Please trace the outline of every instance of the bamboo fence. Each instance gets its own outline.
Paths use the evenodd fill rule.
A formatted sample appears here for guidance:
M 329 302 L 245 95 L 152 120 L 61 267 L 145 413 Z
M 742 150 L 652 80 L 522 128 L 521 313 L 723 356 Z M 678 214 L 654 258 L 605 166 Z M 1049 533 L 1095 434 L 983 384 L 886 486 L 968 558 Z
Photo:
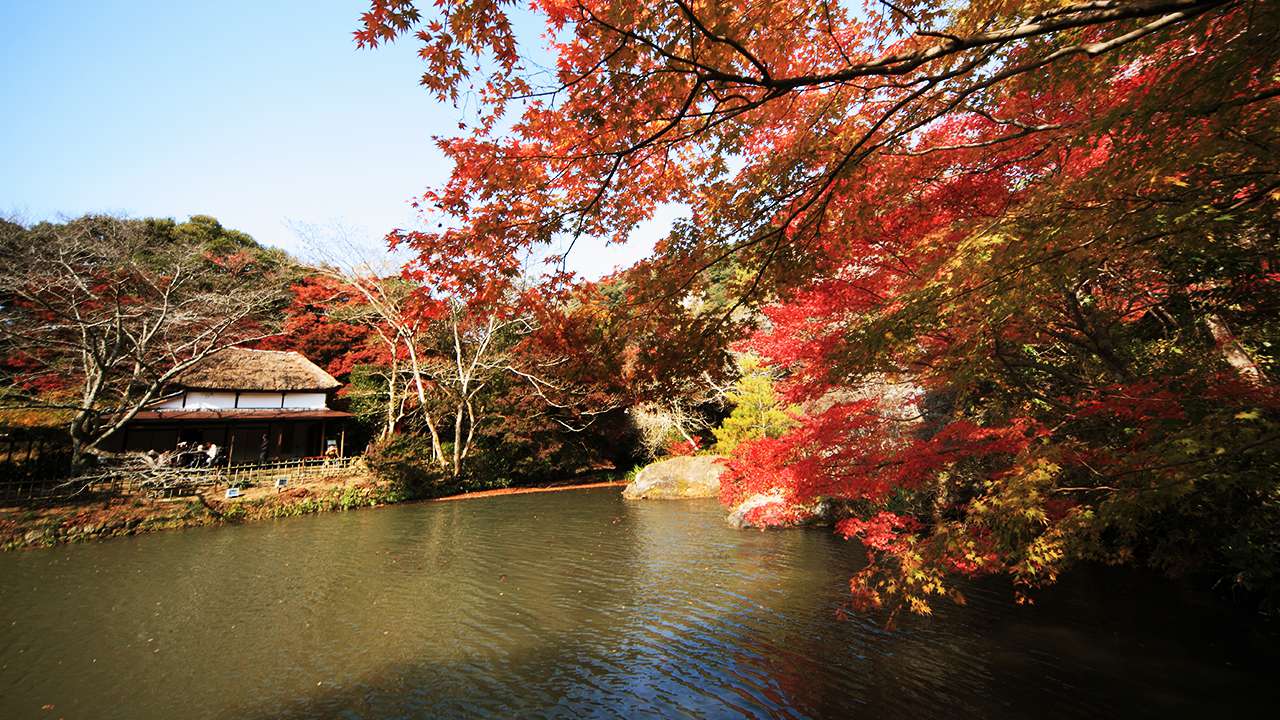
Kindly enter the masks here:
M 19 476 L 15 477 L 0 477 L 0 503 L 24 504 L 65 501 L 85 497 L 137 495 L 152 497 L 179 497 L 218 487 L 247 487 L 273 483 L 282 478 L 289 484 L 311 479 L 348 477 L 359 474 L 363 468 L 362 458 L 354 456 L 333 458 L 302 458 L 268 462 L 186 468 L 154 466 L 144 463 L 133 463 L 103 468 L 71 478 Z

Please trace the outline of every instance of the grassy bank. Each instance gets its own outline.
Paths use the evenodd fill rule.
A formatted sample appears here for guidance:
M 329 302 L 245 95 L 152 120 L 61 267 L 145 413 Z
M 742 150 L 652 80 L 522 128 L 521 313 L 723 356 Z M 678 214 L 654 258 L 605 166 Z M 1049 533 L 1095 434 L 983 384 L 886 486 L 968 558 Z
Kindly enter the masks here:
M 0 508 L 0 548 L 7 550 L 25 547 L 51 546 L 61 543 L 137 534 L 165 529 L 234 523 L 376 506 L 401 502 L 410 498 L 396 486 L 364 475 L 337 479 L 318 479 L 277 492 L 272 488 L 254 488 L 241 499 L 227 500 L 221 497 L 221 491 L 169 499 L 154 499 L 137 496 L 115 497 L 39 507 L 18 507 Z

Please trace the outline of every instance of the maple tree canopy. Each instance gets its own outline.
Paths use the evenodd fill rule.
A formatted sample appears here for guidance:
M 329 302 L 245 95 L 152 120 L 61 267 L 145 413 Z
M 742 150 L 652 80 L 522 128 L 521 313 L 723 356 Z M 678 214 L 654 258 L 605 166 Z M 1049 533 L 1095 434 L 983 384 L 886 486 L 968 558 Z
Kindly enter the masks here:
M 374 0 L 354 36 L 369 47 L 412 32 L 420 43 L 425 87 L 441 99 L 480 107 L 475 124 L 438 143 L 455 165 L 448 181 L 417 202 L 435 230 L 391 233 L 418 253 L 410 272 L 440 288 L 486 294 L 517 279 L 529 249 L 591 237 L 619 242 L 668 203 L 689 210 L 644 262 L 624 273 L 626 305 L 654 322 L 680 325 L 681 334 L 726 341 L 750 331 L 747 346 L 780 372 L 782 398 L 806 409 L 786 434 L 741 444 L 731 461 L 725 501 L 780 490 L 798 505 L 818 497 L 841 497 L 858 509 L 839 531 L 862 540 L 876 562 L 853 581 L 856 599 L 926 612 L 930 595 L 955 595 L 950 572 L 1009 572 L 1024 590 L 1049 582 L 1072 561 L 1146 562 L 1170 571 L 1204 573 L 1277 598 L 1280 551 L 1276 478 L 1277 404 L 1273 347 L 1276 338 L 1277 113 L 1280 7 L 1259 0 L 772 2 L 533 0 L 528 11 L 544 20 L 553 71 L 542 73 L 512 24 L 513 4 L 494 0 L 439 0 L 428 10 L 403 0 Z M 890 386 L 913 388 L 895 405 L 854 391 Z M 553 269 L 544 287 L 565 292 L 576 279 Z

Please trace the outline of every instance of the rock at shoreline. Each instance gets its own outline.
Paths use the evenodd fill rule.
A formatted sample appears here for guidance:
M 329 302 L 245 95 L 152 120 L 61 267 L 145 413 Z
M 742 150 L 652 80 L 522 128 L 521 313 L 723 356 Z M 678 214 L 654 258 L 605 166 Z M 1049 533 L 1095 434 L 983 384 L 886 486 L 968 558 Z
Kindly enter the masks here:
M 830 498 L 821 498 L 810 505 L 789 505 L 780 492 L 753 494 L 734 508 L 726 518 L 729 525 L 739 529 L 773 529 L 797 527 L 828 526 L 849 515 L 847 504 Z
M 767 517 L 785 512 L 786 504 L 780 494 L 767 494 L 761 493 L 750 496 L 732 510 L 726 519 L 729 525 L 735 528 L 742 529 L 757 528 L 762 529 L 766 526 L 761 519 Z
M 641 470 L 633 482 L 624 489 L 623 497 L 629 499 L 678 499 L 715 497 L 719 495 L 720 477 L 725 467 L 720 463 L 723 457 L 716 455 L 698 455 L 675 457 L 652 463 Z

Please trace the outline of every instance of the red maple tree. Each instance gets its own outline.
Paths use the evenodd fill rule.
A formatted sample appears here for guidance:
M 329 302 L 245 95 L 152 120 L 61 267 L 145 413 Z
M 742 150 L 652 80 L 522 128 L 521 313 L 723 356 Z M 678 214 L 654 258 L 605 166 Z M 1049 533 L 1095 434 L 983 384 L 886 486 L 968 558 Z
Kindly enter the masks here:
M 1275 489 L 1277 406 L 1271 350 L 1276 337 L 1277 85 L 1279 14 L 1273 4 L 1236 0 L 1061 2 L 870 3 L 854 8 L 836 2 L 676 3 L 660 7 L 609 0 L 536 0 L 531 11 L 545 19 L 554 79 L 531 72 L 504 3 L 493 0 L 443 0 L 426 15 L 407 0 L 375 0 L 355 38 L 371 46 L 413 31 L 429 68 L 423 84 L 444 101 L 472 92 L 482 111 L 474 128 L 438 143 L 455 165 L 450 179 L 418 203 L 437 230 L 392 233 L 417 251 L 416 271 L 451 288 L 480 289 L 518 277 L 529 248 L 589 236 L 621 243 L 663 204 L 680 203 L 691 211 L 626 278 L 625 308 L 666 322 L 667 339 L 698 338 L 714 349 L 755 325 L 747 346 L 780 371 L 783 394 L 806 410 L 786 435 L 743 444 L 730 462 L 725 500 L 780 491 L 795 507 L 822 497 L 846 501 L 854 514 L 837 529 L 861 540 L 875 561 L 853 581 L 859 601 L 927 612 L 929 596 L 959 597 L 948 574 L 1007 571 L 1026 593 L 1076 561 L 1147 562 L 1171 571 L 1206 572 L 1249 591 L 1277 594 L 1280 545 L 1268 538 L 1280 515 Z M 546 287 L 571 293 L 573 276 L 552 270 Z

